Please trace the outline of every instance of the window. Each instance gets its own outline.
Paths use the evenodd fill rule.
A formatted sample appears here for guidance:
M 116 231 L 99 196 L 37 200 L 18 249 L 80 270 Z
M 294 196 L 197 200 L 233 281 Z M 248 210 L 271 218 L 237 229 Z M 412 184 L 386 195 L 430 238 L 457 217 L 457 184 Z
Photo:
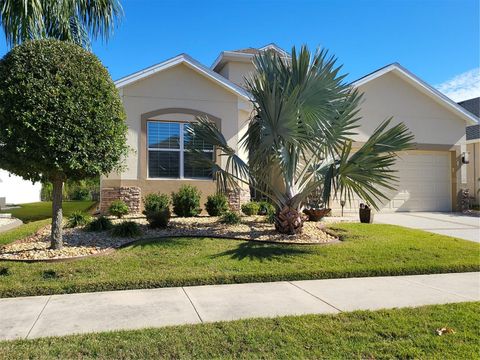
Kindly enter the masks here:
M 201 140 L 193 138 L 187 131 L 189 124 L 185 123 L 181 123 L 158 121 L 147 121 L 148 178 L 189 178 L 212 179 L 212 172 L 210 167 L 201 166 L 195 162 L 193 154 L 189 153 L 188 148 L 191 146 L 202 151 L 211 158 L 214 156 L 213 147 L 205 143 Z

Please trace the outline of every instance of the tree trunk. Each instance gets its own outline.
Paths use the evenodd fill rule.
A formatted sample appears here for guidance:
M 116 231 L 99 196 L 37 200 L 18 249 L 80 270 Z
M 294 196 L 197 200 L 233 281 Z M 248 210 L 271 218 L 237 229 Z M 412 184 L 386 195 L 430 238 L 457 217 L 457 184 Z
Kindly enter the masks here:
M 52 217 L 51 240 L 51 249 L 61 249 L 63 245 L 62 232 L 62 222 L 63 218 L 62 209 L 63 185 L 63 181 L 61 178 L 57 178 L 52 181 L 53 186 L 52 203 Z
M 289 206 L 285 206 L 276 216 L 275 225 L 276 229 L 281 233 L 292 235 L 297 234 L 302 232 L 303 228 L 303 221 L 301 212 L 296 209 Z

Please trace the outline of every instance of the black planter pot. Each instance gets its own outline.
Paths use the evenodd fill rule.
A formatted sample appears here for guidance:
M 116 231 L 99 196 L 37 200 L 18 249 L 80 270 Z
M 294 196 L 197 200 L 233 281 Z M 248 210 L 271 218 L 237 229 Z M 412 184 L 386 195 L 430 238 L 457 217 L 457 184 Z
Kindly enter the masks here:
M 373 215 L 370 208 L 367 206 L 364 207 L 359 209 L 359 215 L 361 224 L 362 223 L 373 223 Z

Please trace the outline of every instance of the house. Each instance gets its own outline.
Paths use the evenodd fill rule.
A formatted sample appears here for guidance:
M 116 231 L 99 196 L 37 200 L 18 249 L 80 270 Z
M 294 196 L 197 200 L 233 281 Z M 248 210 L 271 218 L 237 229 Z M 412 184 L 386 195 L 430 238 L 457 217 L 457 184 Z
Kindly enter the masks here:
M 18 176 L 11 174 L 5 170 L 0 169 L 0 198 L 4 198 L 6 204 L 20 204 L 40 201 L 41 183 L 38 182 L 34 184 L 30 181 L 25 180 Z
M 474 203 L 478 205 L 480 204 L 480 124 L 466 126 L 466 144 L 464 154 L 467 158 L 467 185 L 466 187 L 469 191 L 469 195 L 474 199 Z M 460 102 L 459 104 L 470 112 L 478 117 L 480 116 L 480 97 L 475 98 Z
M 125 170 L 101 179 L 101 210 L 105 211 L 113 198 L 122 198 L 134 209 L 140 209 L 140 198 L 151 192 L 169 193 L 178 189 L 181 184 L 193 184 L 202 191 L 204 198 L 215 191 L 215 183 L 208 175 L 208 170 L 195 167 L 184 148 L 187 126 L 199 115 L 205 115 L 217 123 L 230 146 L 237 150 L 237 142 L 245 132 L 252 109 L 250 94 L 244 87 L 244 77 L 253 71 L 252 59 L 258 51 L 272 50 L 283 56 L 289 56 L 284 50 L 272 44 L 258 49 L 250 48 L 234 51 L 223 51 L 209 68 L 185 53 L 118 80 L 116 84 L 125 107 L 128 127 L 128 143 L 134 150 L 127 159 Z M 404 122 L 414 134 L 417 144 L 415 149 L 401 154 L 397 167 L 400 180 L 398 190 L 389 194 L 391 200 L 382 205 L 382 211 L 449 211 L 456 208 L 457 195 L 466 179 L 462 164 L 460 147 L 465 141 L 465 126 L 475 124 L 476 117 L 417 77 L 399 64 L 395 63 L 384 67 L 353 82 L 352 86 L 365 93 L 361 109 L 362 120 L 355 146 L 361 145 L 384 119 L 394 116 L 394 122 Z M 248 200 L 249 194 L 248 188 L 228 195 L 235 205 Z M 200 149 L 214 156 L 213 150 L 199 142 Z M 356 199 L 347 210 L 356 210 L 361 199 Z M 239 155 L 245 160 L 249 160 L 247 154 L 240 149 Z

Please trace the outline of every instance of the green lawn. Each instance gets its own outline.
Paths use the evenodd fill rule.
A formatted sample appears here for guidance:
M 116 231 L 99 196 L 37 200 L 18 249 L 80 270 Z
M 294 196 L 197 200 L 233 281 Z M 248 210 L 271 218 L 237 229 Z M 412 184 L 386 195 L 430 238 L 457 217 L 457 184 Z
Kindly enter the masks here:
M 15 217 L 21 220 L 25 223 L 46 219 L 51 218 L 52 216 L 52 203 L 48 201 L 43 202 L 37 202 L 33 203 L 21 204 L 19 208 L 16 208 L 8 210 L 0 211 L 0 213 L 11 213 Z M 63 201 L 63 212 L 64 216 L 68 216 L 74 211 L 90 211 L 97 202 L 91 201 Z
M 14 229 L 0 234 L 0 246 L 5 245 L 16 240 L 24 238 L 35 233 L 42 227 L 49 224 L 51 222 L 51 218 L 42 220 L 31 222 L 21 225 Z
M 193 358 L 208 359 L 216 358 L 265 359 L 317 358 L 343 359 L 478 359 L 480 352 L 480 303 L 463 303 L 416 308 L 369 312 L 365 311 L 335 315 L 312 315 L 271 319 L 257 319 L 141 330 L 113 332 L 31 340 L 0 342 L 0 353 L 6 359 L 48 359 L 52 358 L 73 359 L 189 359 Z M 434 330 L 445 326 L 455 329 L 455 333 L 437 336 Z
M 289 245 L 261 244 L 243 241 L 203 238 L 173 238 L 138 243 L 109 255 L 67 262 L 47 263 L 32 263 L 0 262 L 0 297 L 110 290 L 208 284 L 350 277 L 474 271 L 480 271 L 479 244 L 431 233 L 389 225 L 372 224 L 343 224 L 337 226 L 337 231 L 343 235 L 344 243 L 329 245 Z

